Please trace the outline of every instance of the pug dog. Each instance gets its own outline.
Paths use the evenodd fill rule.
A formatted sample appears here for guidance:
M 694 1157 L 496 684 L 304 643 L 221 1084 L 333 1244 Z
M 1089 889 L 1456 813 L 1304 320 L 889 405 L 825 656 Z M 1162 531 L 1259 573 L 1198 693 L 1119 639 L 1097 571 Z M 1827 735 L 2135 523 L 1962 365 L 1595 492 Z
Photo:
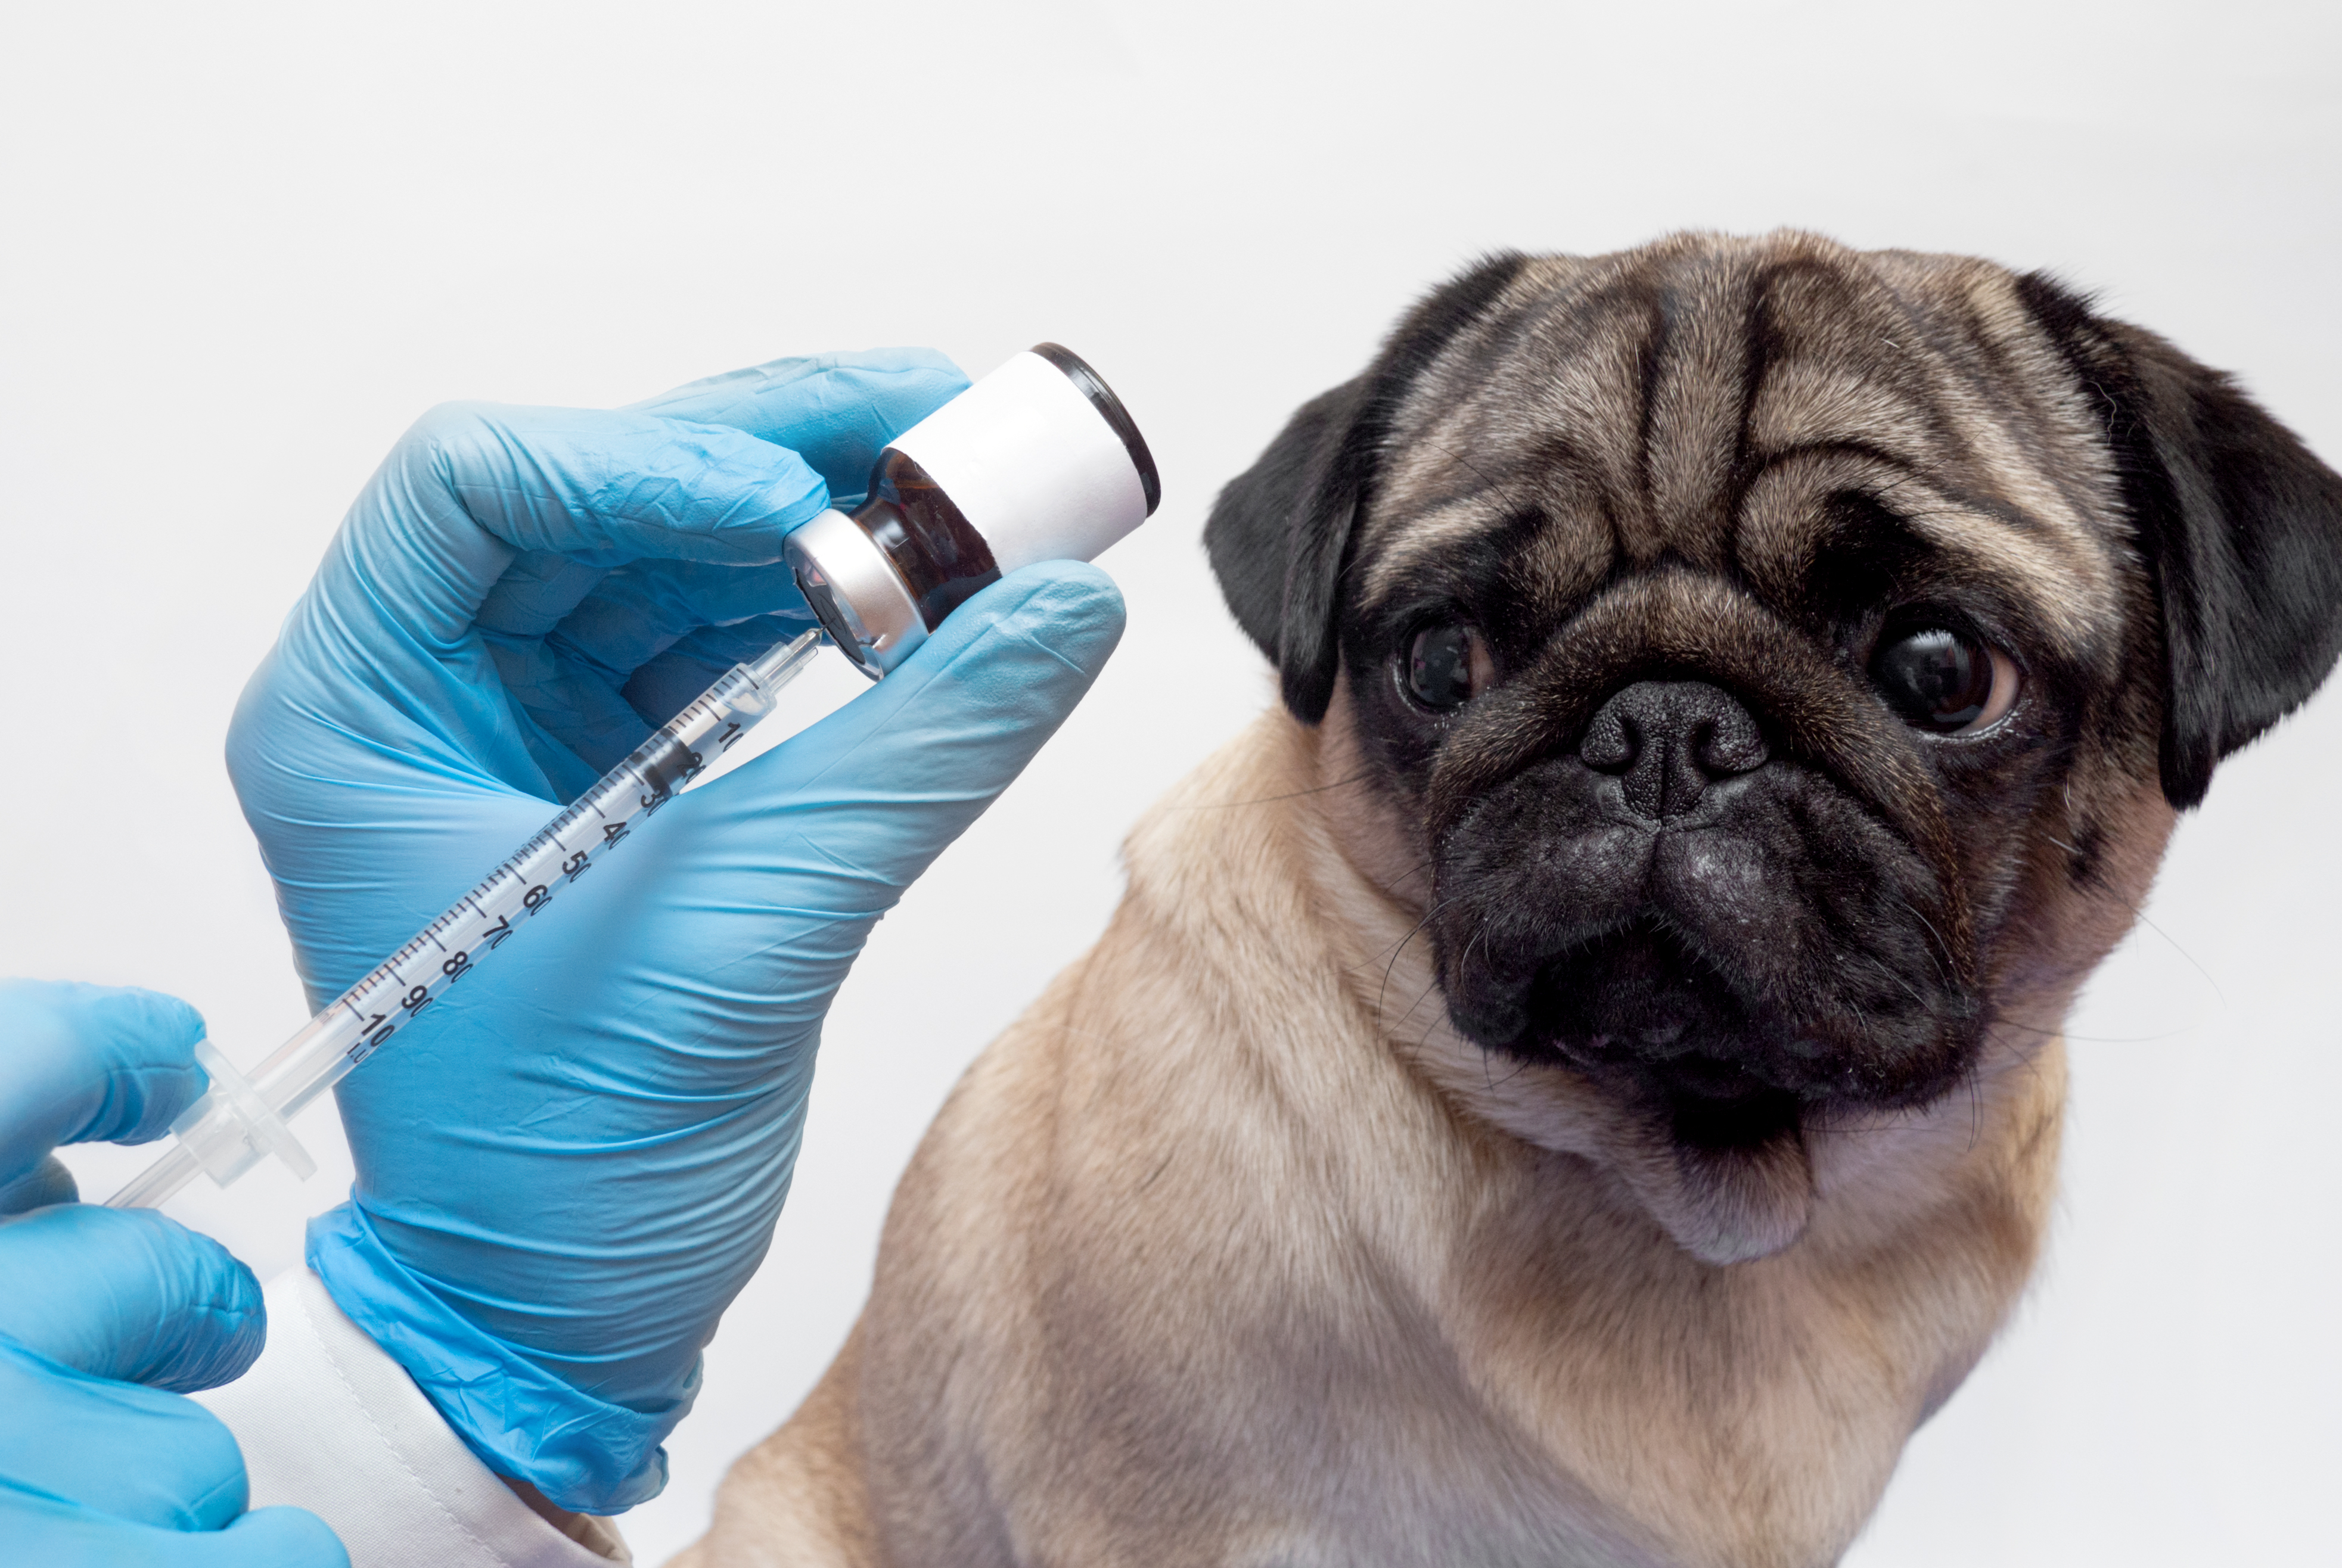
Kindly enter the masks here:
M 2226 378 L 2038 273 L 1784 233 L 1755 239 L 1686 234 L 1615 255 L 1492 256 L 1417 305 L 1365 373 L 1307 404 L 1213 509 L 1205 542 L 1236 620 L 1277 669 L 1284 700 L 1142 822 L 1128 843 L 1128 894 L 1100 942 L 971 1068 L 926 1138 L 894 1201 L 867 1310 L 796 1416 L 733 1469 L 693 1564 L 1037 1565 L 1828 1564 L 1874 1509 L 1905 1442 L 1971 1370 L 2024 1288 L 2051 1207 L 2064 1087 L 2061 1024 L 2080 984 L 2135 920 L 2177 813 L 2201 801 L 2216 764 L 2311 694 L 2342 634 L 2342 480 Z

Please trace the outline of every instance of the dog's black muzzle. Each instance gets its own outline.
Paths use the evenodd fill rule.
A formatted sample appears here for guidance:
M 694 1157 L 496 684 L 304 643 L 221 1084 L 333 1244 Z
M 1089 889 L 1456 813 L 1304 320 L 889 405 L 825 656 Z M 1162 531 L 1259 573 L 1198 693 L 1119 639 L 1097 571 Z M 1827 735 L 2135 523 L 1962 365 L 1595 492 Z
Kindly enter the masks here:
M 1478 793 L 1438 837 L 1432 930 L 1451 1017 L 1477 1044 L 1523 1059 L 1563 1062 L 1665 1109 L 1686 1143 L 1761 1140 L 1817 1103 L 1907 1104 L 1933 1097 L 1957 1074 L 1971 1034 L 1973 1004 L 1942 946 L 1944 890 L 1924 856 L 1825 773 L 1778 753 L 1748 707 L 1717 684 L 1679 679 L 1635 681 L 1605 701 L 1570 744 L 1535 759 Z

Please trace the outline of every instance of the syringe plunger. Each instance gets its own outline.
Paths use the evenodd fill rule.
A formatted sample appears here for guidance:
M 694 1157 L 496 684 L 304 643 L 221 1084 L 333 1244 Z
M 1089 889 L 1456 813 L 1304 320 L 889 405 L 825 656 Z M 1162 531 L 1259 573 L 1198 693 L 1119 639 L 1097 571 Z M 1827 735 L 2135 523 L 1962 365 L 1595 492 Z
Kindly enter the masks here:
M 155 1207 L 201 1170 L 224 1188 L 268 1154 L 276 1155 L 298 1180 L 305 1180 L 316 1171 L 315 1163 L 279 1114 L 267 1104 L 254 1086 L 207 1039 L 197 1042 L 193 1053 L 209 1078 L 209 1088 L 171 1124 L 176 1148 L 108 1201 L 111 1207 Z

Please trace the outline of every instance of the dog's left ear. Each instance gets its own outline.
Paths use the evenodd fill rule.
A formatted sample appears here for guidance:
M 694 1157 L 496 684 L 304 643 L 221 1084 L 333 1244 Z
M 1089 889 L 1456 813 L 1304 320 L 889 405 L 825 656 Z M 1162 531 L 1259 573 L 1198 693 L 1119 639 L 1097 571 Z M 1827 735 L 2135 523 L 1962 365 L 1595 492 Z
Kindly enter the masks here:
M 2066 355 L 2097 408 L 2115 457 L 2140 550 L 2155 576 L 2167 657 L 2159 765 L 2164 794 L 2176 809 L 2200 804 L 2217 762 L 2253 740 L 2308 697 L 2325 679 L 2342 647 L 2342 479 L 2222 374 L 2190 359 L 2157 335 L 2097 315 L 2086 300 L 2038 272 L 2017 281 L 2025 305 Z
M 1354 520 L 1371 494 L 1392 422 L 1411 385 L 1456 335 L 1493 305 L 1526 260 L 1507 253 L 1486 258 L 1421 301 L 1400 324 L 1366 373 L 1306 403 L 1250 469 L 1229 483 L 1217 498 L 1205 530 L 1206 549 L 1237 624 L 1279 669 L 1283 698 L 1296 716 L 1313 725 L 1324 718 L 1339 670 L 1339 589 L 1349 561 Z

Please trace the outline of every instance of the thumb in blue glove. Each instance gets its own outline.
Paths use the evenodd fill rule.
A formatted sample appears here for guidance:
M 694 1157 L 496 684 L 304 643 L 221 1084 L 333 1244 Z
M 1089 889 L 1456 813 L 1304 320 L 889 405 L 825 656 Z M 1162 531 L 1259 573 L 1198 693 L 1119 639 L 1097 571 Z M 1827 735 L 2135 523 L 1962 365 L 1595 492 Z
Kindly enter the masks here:
M 13 1562 L 155 1563 L 161 1568 L 346 1568 L 347 1556 L 324 1523 L 296 1508 L 246 1511 L 245 1471 L 233 1437 L 214 1416 L 180 1394 L 232 1381 L 258 1355 L 265 1333 L 261 1293 L 250 1272 L 216 1243 L 151 1212 L 121 1212 L 72 1203 L 72 1183 L 48 1153 L 57 1144 L 95 1139 L 138 1143 L 158 1136 L 205 1086 L 191 1053 L 201 1022 L 183 1002 L 137 990 L 0 981 L 0 1533 Z

